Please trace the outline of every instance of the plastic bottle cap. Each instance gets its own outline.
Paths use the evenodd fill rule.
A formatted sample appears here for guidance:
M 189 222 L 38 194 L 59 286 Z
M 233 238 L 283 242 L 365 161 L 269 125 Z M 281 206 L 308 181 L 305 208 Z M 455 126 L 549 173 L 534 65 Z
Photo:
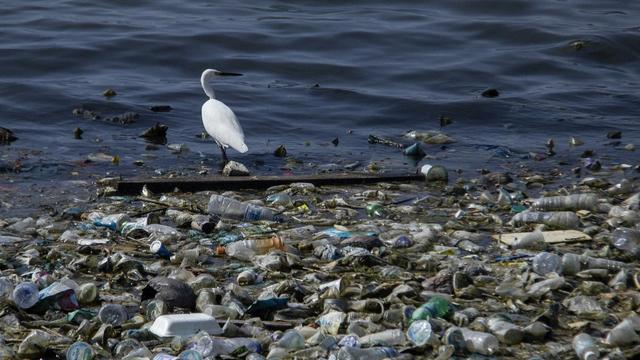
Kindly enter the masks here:
M 155 253 L 162 248 L 162 244 L 158 239 L 151 244 L 150 249 L 151 252 Z
M 274 235 L 273 237 L 274 247 L 280 249 L 284 248 L 284 241 L 278 235 Z
M 584 353 L 583 360 L 596 360 L 599 358 L 597 353 L 593 351 L 587 351 Z

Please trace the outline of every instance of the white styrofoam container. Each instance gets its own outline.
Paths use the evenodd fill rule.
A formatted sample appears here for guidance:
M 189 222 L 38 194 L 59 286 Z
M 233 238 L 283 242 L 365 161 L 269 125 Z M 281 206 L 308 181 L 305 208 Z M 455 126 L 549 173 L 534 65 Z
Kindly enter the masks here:
M 203 313 L 193 313 L 191 314 L 180 314 L 164 315 L 157 317 L 149 330 L 154 334 L 160 337 L 187 336 L 190 336 L 202 331 L 206 332 L 213 335 L 219 335 L 223 333 L 223 331 L 214 317 Z

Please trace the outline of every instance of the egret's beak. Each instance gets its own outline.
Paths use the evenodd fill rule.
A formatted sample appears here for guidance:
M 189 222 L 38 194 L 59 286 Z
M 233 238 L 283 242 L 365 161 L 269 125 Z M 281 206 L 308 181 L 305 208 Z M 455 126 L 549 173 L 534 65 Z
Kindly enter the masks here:
M 242 76 L 242 74 L 238 73 L 228 72 L 224 72 L 220 71 L 216 73 L 216 75 L 221 76 Z

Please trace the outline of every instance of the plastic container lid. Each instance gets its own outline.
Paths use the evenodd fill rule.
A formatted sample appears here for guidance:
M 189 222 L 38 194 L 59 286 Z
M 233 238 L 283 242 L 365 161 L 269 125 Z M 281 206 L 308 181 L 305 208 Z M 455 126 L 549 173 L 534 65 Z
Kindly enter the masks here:
M 191 314 L 179 314 L 163 315 L 158 317 L 150 328 L 149 330 L 154 334 L 160 337 L 186 336 L 190 336 L 202 331 L 215 335 L 221 335 L 223 332 L 215 318 L 209 315 L 202 313 L 193 313 Z

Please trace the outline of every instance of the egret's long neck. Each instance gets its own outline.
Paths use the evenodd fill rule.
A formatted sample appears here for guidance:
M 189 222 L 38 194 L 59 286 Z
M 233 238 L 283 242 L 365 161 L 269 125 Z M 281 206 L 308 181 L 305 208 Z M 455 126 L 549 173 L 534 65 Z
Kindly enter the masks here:
M 214 99 L 215 98 L 215 94 L 213 89 L 211 85 L 209 84 L 210 80 L 213 76 L 208 76 L 210 75 L 206 72 L 202 74 L 201 79 L 201 84 L 203 89 L 205 93 L 210 99 Z

